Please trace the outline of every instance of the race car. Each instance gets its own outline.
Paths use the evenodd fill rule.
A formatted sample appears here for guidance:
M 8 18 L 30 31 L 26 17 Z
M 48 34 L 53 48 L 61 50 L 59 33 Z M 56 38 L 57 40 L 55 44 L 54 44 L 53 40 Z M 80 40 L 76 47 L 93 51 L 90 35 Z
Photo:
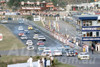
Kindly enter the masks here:
M 81 60 L 85 60 L 83 59 L 88 60 L 90 59 L 90 55 L 86 52 L 82 52 L 78 54 L 78 59 Z

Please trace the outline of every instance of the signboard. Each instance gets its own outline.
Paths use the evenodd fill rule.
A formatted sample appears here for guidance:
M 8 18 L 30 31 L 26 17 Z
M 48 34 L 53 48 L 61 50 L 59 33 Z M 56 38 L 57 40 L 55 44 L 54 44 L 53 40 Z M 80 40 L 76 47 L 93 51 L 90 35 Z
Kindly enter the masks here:
M 34 18 L 34 21 L 40 21 L 40 17 L 36 17 L 38 18 Z
M 85 37 L 81 39 L 83 40 L 81 41 L 100 41 L 100 37 Z
M 90 31 L 95 30 L 100 30 L 100 27 L 96 28 L 82 28 L 83 32 L 85 30 L 92 30 Z
M 83 52 L 89 52 L 89 46 L 88 45 L 84 45 L 83 48 Z
M 2 41 L 3 40 L 3 36 L 0 32 L 0 41 Z
M 10 13 L 10 12 L 4 14 L 7 15 L 17 15 L 17 13 L 13 12 Z
M 39 7 L 22 7 L 22 9 L 27 9 L 31 10 L 34 9 L 32 10 L 37 9 L 42 9 Z
M 29 13 L 21 13 L 21 15 L 32 15 Z
M 24 1 L 23 2 L 22 0 L 21 5 L 24 5 Z

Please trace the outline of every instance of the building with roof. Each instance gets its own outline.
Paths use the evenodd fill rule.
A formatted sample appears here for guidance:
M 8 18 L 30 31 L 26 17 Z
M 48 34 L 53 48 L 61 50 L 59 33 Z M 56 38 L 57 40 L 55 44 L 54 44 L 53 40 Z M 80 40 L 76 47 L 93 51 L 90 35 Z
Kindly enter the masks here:
M 77 42 L 78 40 L 80 44 L 81 44 L 88 41 L 95 42 L 100 42 L 100 15 L 77 15 L 73 17 L 76 19 L 77 19 L 76 25 L 76 29 L 77 33 L 76 31 L 77 37 L 76 35 L 77 38 Z
M 21 6 L 20 11 L 28 12 L 26 11 L 39 11 L 50 10 L 54 10 L 54 6 L 53 3 L 46 3 L 45 1 L 41 2 L 37 1 L 38 2 L 29 2 L 31 1 L 23 2 L 23 1 L 19 4 L 21 4 L 20 8 Z

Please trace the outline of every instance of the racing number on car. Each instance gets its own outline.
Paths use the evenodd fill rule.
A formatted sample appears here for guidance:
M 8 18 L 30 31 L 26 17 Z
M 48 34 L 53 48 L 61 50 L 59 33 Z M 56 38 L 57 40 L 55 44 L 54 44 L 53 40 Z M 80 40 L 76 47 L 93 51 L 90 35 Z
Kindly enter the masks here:
M 2 39 L 2 36 L 0 36 L 0 39 Z
M 2 39 L 2 36 L 0 36 L 0 39 Z
M 1 33 L 0 36 L 0 41 L 2 41 L 3 37 Z

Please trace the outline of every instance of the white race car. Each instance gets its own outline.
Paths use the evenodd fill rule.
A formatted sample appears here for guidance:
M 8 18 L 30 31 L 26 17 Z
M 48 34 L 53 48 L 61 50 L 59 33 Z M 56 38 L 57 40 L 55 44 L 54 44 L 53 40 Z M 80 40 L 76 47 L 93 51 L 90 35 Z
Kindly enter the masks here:
M 25 35 L 22 35 L 20 38 L 23 40 L 25 40 L 29 38 Z
M 8 21 L 6 20 L 1 20 L 1 23 L 8 23 Z
M 27 40 L 26 43 L 26 45 L 33 45 L 33 44 L 32 40 Z
M 60 50 L 54 50 L 53 52 L 53 56 L 62 56 L 62 51 Z
M 78 59 L 81 60 L 85 60 L 85 59 L 89 60 L 90 59 L 90 55 L 86 52 L 82 52 L 78 54 Z
M 52 54 L 50 49 L 46 48 L 47 49 L 44 49 L 41 55 L 44 56 L 50 56 Z
M 19 26 L 18 29 L 19 31 L 24 30 L 23 27 L 24 26 Z
M 27 50 L 34 50 L 34 46 L 30 45 L 28 45 L 27 48 Z
M 46 38 L 43 36 L 39 36 L 38 38 L 39 42 L 41 39 L 42 41 L 46 41 Z
M 38 39 L 38 34 L 34 34 L 33 39 Z

